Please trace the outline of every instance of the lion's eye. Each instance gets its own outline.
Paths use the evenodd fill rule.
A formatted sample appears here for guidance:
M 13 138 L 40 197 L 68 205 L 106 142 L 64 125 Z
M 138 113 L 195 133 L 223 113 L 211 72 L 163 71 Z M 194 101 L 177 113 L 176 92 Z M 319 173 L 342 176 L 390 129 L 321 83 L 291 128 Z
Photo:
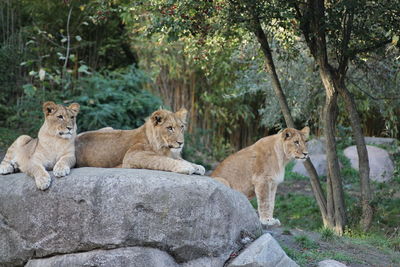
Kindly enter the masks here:
M 166 128 L 170 131 L 174 130 L 173 129 L 173 128 L 174 127 L 170 126 Z
M 71 116 L 71 119 L 74 119 L 74 116 Z
M 56 116 L 61 119 L 63 119 L 63 116 L 61 115 Z
M 297 141 L 293 142 L 297 145 L 299 145 L 299 141 Z
M 184 125 L 181 125 L 181 130 L 185 129 L 184 128 Z

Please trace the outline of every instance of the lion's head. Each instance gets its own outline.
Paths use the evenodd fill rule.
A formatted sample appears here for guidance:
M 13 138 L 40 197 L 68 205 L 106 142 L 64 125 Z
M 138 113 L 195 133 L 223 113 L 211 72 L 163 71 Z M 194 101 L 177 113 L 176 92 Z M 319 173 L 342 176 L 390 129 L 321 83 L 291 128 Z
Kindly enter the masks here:
M 281 133 L 281 137 L 283 141 L 284 152 L 287 158 L 291 159 L 295 158 L 296 159 L 301 159 L 305 160 L 308 156 L 308 152 L 306 144 L 306 140 L 308 139 L 310 130 L 309 127 L 305 127 L 301 130 L 297 130 L 293 128 L 288 128 L 284 129 Z
M 45 115 L 45 123 L 48 133 L 55 136 L 66 139 L 69 139 L 75 136 L 77 128 L 76 123 L 76 117 L 79 112 L 80 105 L 76 103 L 73 103 L 67 107 L 60 105 L 56 104 L 52 101 L 48 101 L 43 104 L 43 111 Z
M 161 109 L 153 112 L 148 121 L 151 126 L 153 139 L 152 137 L 151 143 L 155 144 L 159 148 L 165 148 L 169 149 L 174 152 L 180 152 L 184 145 L 184 132 L 186 124 L 187 111 L 185 108 L 181 108 L 180 110 L 174 113 L 170 111 Z

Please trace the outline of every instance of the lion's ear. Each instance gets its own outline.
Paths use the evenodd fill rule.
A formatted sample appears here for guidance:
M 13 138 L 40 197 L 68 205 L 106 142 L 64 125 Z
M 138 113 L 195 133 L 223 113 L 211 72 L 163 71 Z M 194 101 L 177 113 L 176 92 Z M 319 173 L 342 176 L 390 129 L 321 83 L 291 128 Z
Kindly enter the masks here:
M 310 128 L 307 126 L 305 127 L 300 131 L 304 136 L 306 140 L 309 138 L 310 132 Z
M 292 129 L 288 128 L 284 129 L 281 133 L 281 137 L 282 135 L 283 140 L 288 140 L 292 138 L 293 134 Z
M 165 118 L 165 112 L 162 110 L 158 110 L 156 111 L 152 114 L 150 118 L 152 122 L 155 126 L 157 125 L 161 125 L 164 122 Z
M 177 117 L 183 121 L 185 123 L 186 123 L 188 111 L 183 107 L 181 108 L 175 113 Z
M 77 103 L 73 103 L 69 105 L 68 108 L 70 108 L 73 112 L 74 110 L 75 114 L 78 114 L 80 110 L 80 105 Z
M 46 115 L 44 116 L 47 116 L 55 112 L 56 110 L 57 112 L 57 104 L 56 104 L 52 101 L 48 101 L 42 104 L 44 105 L 42 106 L 44 114 Z

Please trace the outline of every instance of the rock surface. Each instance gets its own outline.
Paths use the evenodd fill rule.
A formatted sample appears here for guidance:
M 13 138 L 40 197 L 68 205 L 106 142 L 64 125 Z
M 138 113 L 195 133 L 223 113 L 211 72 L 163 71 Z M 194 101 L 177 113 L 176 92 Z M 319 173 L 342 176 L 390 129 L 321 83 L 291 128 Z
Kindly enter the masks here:
M 40 267 L 69 266 L 86 266 L 107 267 L 111 266 L 116 267 L 148 267 L 152 266 L 167 267 L 177 267 L 178 265 L 170 255 L 166 252 L 151 248 L 137 247 L 132 247 L 128 248 L 123 248 L 107 250 L 96 250 L 87 252 L 64 255 L 41 259 L 29 260 L 25 267 Z
M 238 246 L 237 240 L 243 230 L 256 235 L 262 231 L 257 214 L 245 196 L 224 186 L 208 177 L 183 175 L 175 173 L 145 170 L 122 169 L 80 168 L 72 170 L 69 176 L 61 178 L 54 178 L 51 187 L 44 192 L 36 189 L 33 179 L 23 174 L 0 176 L 0 266 L 24 265 L 31 258 L 39 258 L 98 250 L 107 250 L 126 247 L 151 247 L 165 252 L 172 257 L 174 261 L 180 264 L 203 258 L 227 258 Z
M 346 267 L 348 266 L 344 264 L 335 260 L 326 260 L 322 261 L 318 263 L 318 267 Z
M 317 154 L 315 155 L 309 155 L 310 159 L 314 166 L 319 176 L 326 176 L 327 174 L 327 167 L 326 154 Z M 306 170 L 302 161 L 295 161 L 295 164 L 292 170 L 292 172 L 294 172 L 307 177 L 309 176 L 308 172 Z
M 256 240 L 252 243 L 233 260 L 227 267 L 296 267 L 298 266 L 294 261 L 290 259 L 279 245 L 277 241 L 268 233 L 263 235 Z
M 368 144 L 385 145 L 392 145 L 396 144 L 396 139 L 392 138 L 374 137 L 365 137 L 365 143 Z
M 392 178 L 394 170 L 394 164 L 388 152 L 384 149 L 373 146 L 367 145 L 367 149 L 368 153 L 370 169 L 370 179 L 374 181 L 380 182 L 384 182 L 389 180 Z M 359 170 L 358 154 L 357 151 L 356 146 L 351 146 L 344 149 L 344 154 L 350 161 L 352 168 Z
M 326 152 L 326 148 L 325 150 L 326 143 L 324 139 L 312 139 L 307 142 L 307 148 L 310 155 L 312 155 L 325 154 Z

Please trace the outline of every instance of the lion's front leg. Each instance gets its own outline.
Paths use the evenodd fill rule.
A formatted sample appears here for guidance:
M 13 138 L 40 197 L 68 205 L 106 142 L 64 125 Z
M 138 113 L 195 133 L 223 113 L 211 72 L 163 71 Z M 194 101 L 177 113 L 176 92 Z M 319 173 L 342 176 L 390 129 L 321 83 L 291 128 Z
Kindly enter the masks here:
M 57 177 L 62 177 L 68 175 L 70 172 L 70 168 L 74 166 L 76 161 L 74 154 L 70 155 L 61 157 L 55 165 L 53 169 L 53 174 Z
M 50 187 L 51 182 L 51 178 L 49 174 L 44 167 L 40 164 L 39 164 L 32 162 L 29 167 L 26 171 L 27 174 L 33 177 L 34 177 L 37 188 L 41 190 L 45 190 Z
M 198 171 L 195 166 L 191 163 L 184 160 L 170 158 L 165 156 L 161 156 L 153 152 L 149 151 L 130 152 L 128 151 L 123 160 L 122 168 L 136 168 L 157 170 L 174 172 L 191 175 Z
M 205 173 L 205 168 L 201 165 L 197 165 L 199 164 L 192 163 L 188 161 L 181 159 L 181 160 L 186 162 L 192 165 L 195 169 L 194 175 L 195 174 L 204 175 Z
M 275 202 L 275 197 L 277 189 L 277 184 L 270 179 L 266 180 L 262 179 L 264 180 L 255 183 L 255 191 L 257 199 L 258 207 L 258 211 L 261 223 L 268 226 L 279 226 L 281 222 L 277 219 L 273 218 L 273 214 Z

